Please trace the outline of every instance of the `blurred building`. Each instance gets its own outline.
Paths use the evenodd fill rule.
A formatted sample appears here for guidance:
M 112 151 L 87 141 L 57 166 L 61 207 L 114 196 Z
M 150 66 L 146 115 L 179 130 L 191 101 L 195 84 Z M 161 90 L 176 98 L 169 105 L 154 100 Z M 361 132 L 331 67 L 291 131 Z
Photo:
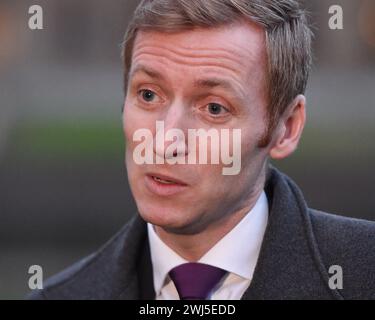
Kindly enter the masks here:
M 44 264 L 47 275 L 54 273 L 79 257 L 92 251 L 114 233 L 136 209 L 127 186 L 125 170 L 123 166 L 123 147 L 120 110 L 123 102 L 121 51 L 120 47 L 127 22 L 138 2 L 134 0 L 67 0 L 61 1 L 1 0 L 0 5 L 0 253 L 0 298 L 21 298 L 26 291 L 27 266 L 34 263 Z M 372 167 L 375 157 L 373 142 L 375 115 L 375 0 L 314 0 L 306 1 L 315 30 L 315 64 L 308 90 L 308 124 L 300 149 L 294 156 L 279 165 L 300 184 L 311 206 L 342 214 L 375 220 L 375 200 L 369 194 L 375 180 L 375 173 Z M 33 31 L 28 28 L 28 8 L 35 4 L 41 5 L 44 12 L 44 29 Z M 344 30 L 330 30 L 328 8 L 335 4 L 342 5 L 344 12 Z

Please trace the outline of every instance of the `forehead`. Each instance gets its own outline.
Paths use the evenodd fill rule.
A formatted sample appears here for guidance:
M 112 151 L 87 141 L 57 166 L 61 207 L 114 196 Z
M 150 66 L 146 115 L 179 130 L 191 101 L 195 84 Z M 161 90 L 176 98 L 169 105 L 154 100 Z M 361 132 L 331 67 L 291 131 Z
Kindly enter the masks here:
M 134 42 L 131 70 L 138 69 L 137 65 L 152 64 L 156 65 L 166 63 L 171 64 L 178 70 L 184 69 L 188 73 L 192 68 L 194 73 L 201 71 L 203 67 L 207 72 L 212 72 L 232 77 L 243 80 L 251 75 L 263 73 L 266 59 L 265 40 L 265 34 L 262 28 L 252 23 L 243 22 L 239 23 L 211 28 L 196 28 L 172 33 L 153 31 L 139 31 Z

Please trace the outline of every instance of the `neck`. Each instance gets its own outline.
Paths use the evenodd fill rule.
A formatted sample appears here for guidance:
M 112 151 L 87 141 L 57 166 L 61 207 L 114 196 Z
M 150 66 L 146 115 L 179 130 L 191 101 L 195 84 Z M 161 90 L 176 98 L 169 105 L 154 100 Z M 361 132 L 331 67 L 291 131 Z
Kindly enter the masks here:
M 255 205 L 263 189 L 260 189 L 258 192 L 254 193 L 249 201 L 247 201 L 247 205 L 233 213 L 227 215 L 216 221 L 211 223 L 199 233 L 193 234 L 178 234 L 171 232 L 169 232 L 161 227 L 155 226 L 155 230 L 161 240 L 179 255 L 186 260 L 190 262 L 196 262 L 202 257 L 219 241 L 236 226 Z

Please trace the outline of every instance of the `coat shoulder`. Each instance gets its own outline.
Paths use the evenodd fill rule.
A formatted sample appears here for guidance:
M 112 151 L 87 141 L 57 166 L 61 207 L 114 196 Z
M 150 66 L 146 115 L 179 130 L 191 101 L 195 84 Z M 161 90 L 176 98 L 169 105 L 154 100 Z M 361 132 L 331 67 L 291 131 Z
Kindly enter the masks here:
M 80 274 L 84 272 L 87 267 L 97 258 L 98 254 L 92 254 L 82 259 L 56 274 L 51 277 L 47 279 L 43 285 L 43 289 L 39 290 L 34 290 L 29 293 L 26 297 L 26 299 L 31 300 L 44 300 L 53 299 L 53 295 L 57 292 L 65 292 L 64 288 L 69 287 L 69 285 L 79 280 Z M 69 299 L 69 296 L 62 295 L 58 298 L 65 299 Z
M 120 249 L 119 246 L 127 235 L 129 224 L 126 224 L 123 228 L 97 251 L 85 257 L 53 276 L 49 278 L 44 282 L 42 290 L 34 290 L 27 295 L 25 299 L 36 300 L 63 300 L 100 299 L 104 296 L 109 296 L 109 294 L 104 286 L 106 282 L 106 276 L 111 273 L 110 266 L 115 264 L 111 263 L 113 259 L 118 257 Z
M 329 268 L 334 265 L 342 267 L 343 281 L 343 288 L 341 292 L 344 298 L 349 299 L 375 299 L 375 249 L 375 222 L 371 221 L 345 217 L 332 214 L 312 209 L 309 210 L 313 230 L 316 242 L 325 265 Z
M 361 245 L 363 241 L 366 244 L 374 244 L 375 238 L 375 221 L 371 221 L 341 216 L 313 209 L 309 209 L 315 232 L 319 233 L 320 236 L 329 237 L 332 241 L 332 235 L 335 235 L 337 240 L 348 241 L 352 242 L 354 240 L 359 241 L 358 245 Z

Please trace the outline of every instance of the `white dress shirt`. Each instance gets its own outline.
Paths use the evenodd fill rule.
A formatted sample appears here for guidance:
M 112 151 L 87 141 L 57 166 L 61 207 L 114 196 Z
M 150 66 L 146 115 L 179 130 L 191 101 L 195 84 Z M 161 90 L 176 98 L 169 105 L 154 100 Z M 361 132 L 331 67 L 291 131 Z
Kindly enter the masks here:
M 229 271 L 226 275 L 212 291 L 208 298 L 211 300 L 239 300 L 250 285 L 258 258 L 268 220 L 268 204 L 265 192 L 263 190 L 255 205 L 236 226 L 209 250 L 198 262 L 208 264 Z M 177 254 L 163 242 L 155 232 L 153 225 L 148 222 L 148 232 L 153 272 L 154 286 L 157 300 L 178 300 L 179 296 L 175 286 L 168 274 L 170 270 L 179 265 L 188 262 Z

